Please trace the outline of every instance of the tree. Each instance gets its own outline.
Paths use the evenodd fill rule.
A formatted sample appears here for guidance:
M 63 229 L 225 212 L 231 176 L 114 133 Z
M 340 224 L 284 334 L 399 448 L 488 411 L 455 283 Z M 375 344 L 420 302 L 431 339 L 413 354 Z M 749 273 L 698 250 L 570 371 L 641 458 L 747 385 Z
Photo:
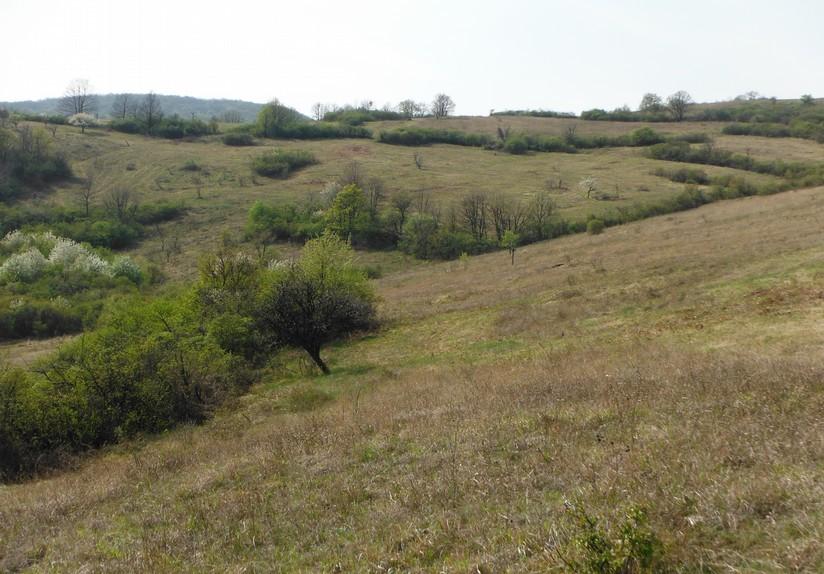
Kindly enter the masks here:
M 514 265 L 515 256 L 515 252 L 519 243 L 520 239 L 518 234 L 511 230 L 507 230 L 503 236 L 500 240 L 500 245 L 509 251 L 511 258 L 511 265 Z
M 87 113 L 78 113 L 73 115 L 68 118 L 68 123 L 71 125 L 76 126 L 81 128 L 81 133 L 85 133 L 85 128 L 95 126 L 96 122 L 94 117 Z
M 110 113 L 111 117 L 117 119 L 124 119 L 136 115 L 137 111 L 137 102 L 136 97 L 131 94 L 125 93 L 115 95 Z
M 312 115 L 315 120 L 318 121 L 322 120 L 326 113 L 326 106 L 321 103 L 316 103 L 312 105 Z
M 262 108 L 258 114 L 257 121 L 257 130 L 259 134 L 264 137 L 277 137 L 281 132 L 283 128 L 290 126 L 300 121 L 301 116 L 297 111 L 283 104 L 279 100 L 275 99 Z
M 465 196 L 461 202 L 461 207 L 464 223 L 467 229 L 477 242 L 486 239 L 486 224 L 487 202 L 486 197 L 482 192 L 478 192 Z
M 411 119 L 416 116 L 420 113 L 419 106 L 416 102 L 410 99 L 406 99 L 399 103 L 398 107 L 398 111 L 407 119 Z
M 327 226 L 333 231 L 344 237 L 350 238 L 353 233 L 358 229 L 361 216 L 368 211 L 367 199 L 362 188 L 353 183 L 345 186 L 338 192 L 326 214 Z
M 687 109 L 693 102 L 692 97 L 685 91 L 681 90 L 669 96 L 667 100 L 667 106 L 675 121 L 679 122 L 684 120 Z
M 98 175 L 102 170 L 102 160 L 96 159 L 86 168 L 85 177 L 79 189 L 78 194 L 84 209 L 85 216 L 89 218 L 91 202 L 98 190 L 95 184 Z
M 538 240 L 542 240 L 546 238 L 546 231 L 549 220 L 555 210 L 556 206 L 548 191 L 540 191 L 535 194 L 530 203 L 528 211 L 529 222 L 533 229 Z
M 580 180 L 579 184 L 579 188 L 586 194 L 586 198 L 590 199 L 592 194 L 597 188 L 598 183 L 596 178 L 592 176 L 588 176 Z
M 152 133 L 162 119 L 163 115 L 162 107 L 158 96 L 154 92 L 149 92 L 145 96 L 138 109 L 138 116 L 143 122 L 145 129 L 148 134 Z
M 639 106 L 639 111 L 646 112 L 660 112 L 664 107 L 662 98 L 658 95 L 654 93 L 645 93 Z
M 436 119 L 445 118 L 455 110 L 455 102 L 446 94 L 441 93 L 436 95 L 432 103 L 431 108 L 432 114 Z
M 811 94 L 805 94 L 800 97 L 802 105 L 812 105 L 816 102 Z
M 65 91 L 63 96 L 58 104 L 59 111 L 65 115 L 71 115 L 83 113 L 92 113 L 96 111 L 97 103 L 96 96 L 91 91 L 91 85 L 89 81 L 85 79 L 78 79 L 71 82 Z
M 320 354 L 323 346 L 342 336 L 375 327 L 375 298 L 365 274 L 354 266 L 354 253 L 350 245 L 331 232 L 307 242 L 298 260 L 274 268 L 272 286 L 262 294 L 258 316 L 262 328 L 280 344 L 302 348 L 325 375 L 330 371 Z
M 132 216 L 137 208 L 131 189 L 124 187 L 115 187 L 110 190 L 104 200 L 104 204 L 106 209 L 109 213 L 117 218 L 117 220 L 123 222 Z

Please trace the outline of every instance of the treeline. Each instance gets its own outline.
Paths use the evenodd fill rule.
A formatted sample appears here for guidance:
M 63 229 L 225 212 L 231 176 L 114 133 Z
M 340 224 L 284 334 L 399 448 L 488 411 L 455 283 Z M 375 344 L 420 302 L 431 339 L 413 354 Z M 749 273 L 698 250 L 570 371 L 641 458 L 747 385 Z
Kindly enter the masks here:
M 111 129 L 125 133 L 136 134 L 141 134 L 169 139 L 180 139 L 186 137 L 197 137 L 218 133 L 218 123 L 215 117 L 208 124 L 194 116 L 190 119 L 183 118 L 176 114 L 169 116 L 165 115 L 159 96 L 151 92 L 141 97 L 130 94 L 120 94 L 115 98 L 111 115 L 113 119 L 108 123 Z
M 531 117 L 554 118 L 577 118 L 576 114 L 569 112 L 559 112 L 548 110 L 512 110 L 494 111 L 490 112 L 490 116 L 520 116 Z
M 27 125 L 12 127 L 4 118 L 0 117 L 0 200 L 9 200 L 19 197 L 29 188 L 38 188 L 51 183 L 72 177 L 72 172 L 68 162 L 62 153 L 55 151 L 47 134 L 44 129 L 33 129 Z
M 796 186 L 810 186 L 824 183 L 824 164 L 817 164 L 798 162 L 786 162 L 782 160 L 759 160 L 749 155 L 733 153 L 727 150 L 720 149 L 711 144 L 694 147 L 685 142 L 668 142 L 650 147 L 648 151 L 649 157 L 655 159 L 678 162 L 712 165 L 771 175 L 787 179 Z
M 334 339 L 376 326 L 374 296 L 363 271 L 354 266 L 351 248 L 336 236 L 326 235 L 307 244 L 298 260 L 272 263 L 240 253 L 222 252 L 203 259 L 198 282 L 181 294 L 150 298 L 138 295 L 118 299 L 105 311 L 96 328 L 39 363 L 37 370 L 7 369 L 0 371 L 0 481 L 18 479 L 59 464 L 75 453 L 116 443 L 133 436 L 165 431 L 181 423 L 199 423 L 210 417 L 219 406 L 241 393 L 258 377 L 275 351 L 285 347 L 302 348 L 325 374 L 330 370 L 321 357 L 321 348 Z

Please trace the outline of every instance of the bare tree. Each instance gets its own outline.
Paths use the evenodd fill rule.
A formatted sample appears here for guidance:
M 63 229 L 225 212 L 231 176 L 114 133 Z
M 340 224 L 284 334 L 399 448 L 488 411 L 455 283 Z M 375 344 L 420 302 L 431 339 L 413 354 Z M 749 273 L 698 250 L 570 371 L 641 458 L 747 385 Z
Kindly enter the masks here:
M 380 204 L 385 195 L 384 191 L 385 187 L 383 181 L 376 177 L 372 177 L 366 182 L 365 191 L 367 200 L 367 204 L 370 216 L 372 220 L 377 220 L 379 211 Z
M 675 121 L 683 121 L 688 108 L 693 102 L 692 97 L 685 91 L 681 90 L 668 97 L 667 102 L 667 106 Z
M 467 229 L 477 241 L 483 240 L 486 236 L 486 224 L 487 202 L 485 194 L 477 192 L 465 196 L 461 202 L 462 213 L 465 225 Z
M 366 175 L 361 165 L 358 161 L 354 160 L 347 164 L 337 181 L 340 187 L 344 187 L 351 184 L 356 185 L 362 189 L 364 189 L 366 185 Z
M 97 195 L 98 191 L 96 181 L 103 168 L 103 161 L 99 158 L 95 158 L 86 168 L 85 173 L 85 177 L 79 189 L 78 195 L 84 210 L 85 216 L 88 218 L 90 214 L 90 208 L 93 198 Z
M 315 120 L 318 121 L 322 120 L 326 113 L 326 106 L 319 102 L 312 105 L 312 115 Z
M 438 119 L 447 117 L 449 115 L 454 112 L 455 104 L 453 100 L 447 94 L 440 93 L 435 96 L 431 106 L 431 110 L 434 117 Z
M 412 205 L 413 201 L 412 197 L 407 192 L 401 191 L 392 196 L 391 201 L 392 207 L 397 211 L 396 227 L 395 231 L 399 236 L 402 231 L 408 217 L 409 211 Z
M 115 96 L 110 114 L 112 118 L 119 119 L 124 119 L 136 115 L 137 109 L 137 99 L 133 94 L 123 93 Z
M 124 187 L 115 187 L 110 190 L 104 199 L 104 203 L 106 210 L 120 221 L 124 221 L 131 217 L 137 209 L 137 205 L 134 199 L 131 189 Z
M 514 201 L 502 194 L 497 194 L 489 204 L 489 211 L 492 217 L 493 225 L 496 235 L 496 239 L 500 242 L 507 231 L 511 231 L 517 233 L 522 227 L 526 219 L 528 212 L 520 201 Z
M 97 103 L 97 98 L 91 91 L 91 85 L 89 81 L 85 79 L 76 79 L 69 84 L 64 93 L 64 95 L 59 102 L 58 107 L 59 111 L 66 115 L 71 115 L 83 113 L 89 114 L 96 111 Z
M 546 238 L 546 229 L 550 218 L 555 210 L 556 206 L 548 191 L 543 190 L 536 193 L 531 200 L 528 210 L 529 223 L 533 227 L 536 237 L 541 240 Z
M 149 92 L 144 98 L 139 107 L 138 113 L 138 117 L 144 122 L 147 133 L 151 133 L 163 117 L 163 111 L 158 97 L 154 92 Z
M 226 123 L 238 124 L 243 122 L 243 117 L 241 113 L 235 110 L 227 110 L 221 114 L 220 120 Z

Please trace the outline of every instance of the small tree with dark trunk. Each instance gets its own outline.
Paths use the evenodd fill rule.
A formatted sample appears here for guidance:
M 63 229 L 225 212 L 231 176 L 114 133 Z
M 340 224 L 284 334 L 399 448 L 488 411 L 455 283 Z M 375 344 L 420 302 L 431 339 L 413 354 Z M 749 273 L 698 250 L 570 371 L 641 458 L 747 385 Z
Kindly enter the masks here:
M 667 102 L 667 106 L 674 120 L 678 122 L 683 121 L 688 108 L 693 102 L 692 98 L 688 92 L 682 90 L 675 93 L 668 97 Z
M 261 328 L 281 344 L 303 348 L 324 374 L 328 374 L 330 370 L 321 356 L 321 348 L 333 340 L 357 331 L 368 330 L 375 325 L 374 295 L 365 274 L 354 266 L 354 253 L 349 245 L 331 232 L 306 243 L 299 260 L 275 266 L 273 283 L 262 296 L 258 314 Z

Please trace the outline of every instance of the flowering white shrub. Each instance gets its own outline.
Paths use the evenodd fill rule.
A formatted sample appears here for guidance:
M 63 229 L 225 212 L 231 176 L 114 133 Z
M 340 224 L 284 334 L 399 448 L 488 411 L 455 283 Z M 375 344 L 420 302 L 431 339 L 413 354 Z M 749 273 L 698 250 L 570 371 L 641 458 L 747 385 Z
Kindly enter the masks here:
M 142 278 L 139 266 L 127 257 L 119 257 L 111 264 L 91 249 L 70 239 L 59 237 L 50 232 L 26 233 L 15 230 L 5 236 L 0 242 L 0 253 L 12 255 L 0 267 L 0 282 L 9 282 L 18 281 L 27 282 L 34 281 L 50 268 L 58 268 L 66 271 L 105 275 L 110 277 L 125 276 L 137 284 Z
M 110 264 L 104 260 L 99 256 L 85 247 L 69 239 L 61 238 L 60 237 L 51 251 L 48 258 L 49 263 L 53 265 L 60 265 L 64 270 L 100 274 L 112 276 L 113 274 Z
M 38 278 L 47 268 L 48 262 L 41 252 L 37 249 L 32 247 L 21 253 L 15 254 L 8 258 L 0 267 L 0 281 L 16 281 L 29 282 Z
M 142 279 L 142 275 L 140 267 L 129 258 L 124 256 L 125 257 L 118 257 L 111 266 L 113 276 L 118 277 L 122 276 L 127 278 L 136 284 L 140 283 Z

